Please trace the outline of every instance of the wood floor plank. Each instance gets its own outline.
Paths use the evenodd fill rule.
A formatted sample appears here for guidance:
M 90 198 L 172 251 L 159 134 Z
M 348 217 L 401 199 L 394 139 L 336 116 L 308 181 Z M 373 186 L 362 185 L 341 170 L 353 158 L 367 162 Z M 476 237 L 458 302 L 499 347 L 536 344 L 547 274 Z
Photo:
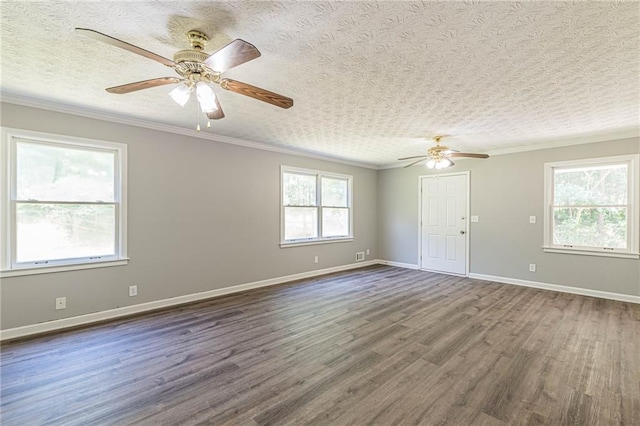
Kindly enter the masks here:
M 0 350 L 0 422 L 4 425 L 173 424 L 286 425 L 418 424 L 433 425 L 640 425 L 640 305 L 493 283 L 420 271 L 378 265 L 231 295 L 89 327 L 3 344 Z

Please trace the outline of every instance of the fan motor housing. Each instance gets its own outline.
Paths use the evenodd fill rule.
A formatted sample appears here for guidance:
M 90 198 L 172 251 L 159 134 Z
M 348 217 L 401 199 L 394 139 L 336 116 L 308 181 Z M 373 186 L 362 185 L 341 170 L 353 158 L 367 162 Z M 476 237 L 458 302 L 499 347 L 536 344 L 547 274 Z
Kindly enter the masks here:
M 185 62 L 204 62 L 210 55 L 206 52 L 194 50 L 183 50 L 175 53 L 174 58 L 174 62 L 178 63 Z

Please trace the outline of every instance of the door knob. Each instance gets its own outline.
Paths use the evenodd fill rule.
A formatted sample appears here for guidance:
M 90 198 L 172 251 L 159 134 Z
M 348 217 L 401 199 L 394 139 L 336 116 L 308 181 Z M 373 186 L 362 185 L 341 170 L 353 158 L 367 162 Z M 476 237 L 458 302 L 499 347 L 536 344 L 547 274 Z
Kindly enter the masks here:
M 459 232 L 461 233 L 459 234 L 464 235 L 465 233 L 465 231 L 463 230 Z

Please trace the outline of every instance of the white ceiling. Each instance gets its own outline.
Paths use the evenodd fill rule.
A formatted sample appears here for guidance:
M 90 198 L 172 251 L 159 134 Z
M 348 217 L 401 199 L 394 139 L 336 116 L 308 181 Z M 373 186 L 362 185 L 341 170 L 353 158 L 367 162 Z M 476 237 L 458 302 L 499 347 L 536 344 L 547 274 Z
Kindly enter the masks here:
M 206 50 L 212 52 L 237 37 L 256 45 L 263 56 L 226 72 L 223 76 L 239 80 L 294 98 L 294 107 L 286 110 L 215 87 L 227 118 L 212 122 L 211 134 L 334 157 L 379 167 L 397 163 L 396 158 L 424 153 L 428 144 L 420 137 L 449 133 L 447 144 L 460 151 L 485 152 L 508 150 L 569 139 L 637 134 L 640 118 L 640 3 L 617 1 L 596 2 L 499 2 L 474 0 L 466 2 L 367 1 L 335 2 L 330 1 L 278 2 L 246 1 L 223 2 L 201 1 L 144 2 L 84 1 L 55 2 L 1 1 L 1 89 L 5 100 L 24 100 L 189 129 L 205 117 L 197 113 L 194 99 L 182 109 L 167 96 L 170 85 L 124 95 L 108 94 L 104 88 L 140 80 L 175 75 L 171 69 L 135 54 L 74 34 L 74 27 L 91 28 L 172 59 L 174 52 L 188 47 L 185 33 L 192 28 L 203 31 L 213 39 Z

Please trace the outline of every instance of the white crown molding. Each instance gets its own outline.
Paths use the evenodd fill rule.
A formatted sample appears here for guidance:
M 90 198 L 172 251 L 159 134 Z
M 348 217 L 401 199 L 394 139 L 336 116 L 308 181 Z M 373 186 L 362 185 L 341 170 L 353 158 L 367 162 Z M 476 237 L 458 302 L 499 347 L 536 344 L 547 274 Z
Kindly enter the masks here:
M 535 142 L 529 144 L 511 147 L 489 150 L 485 152 L 491 156 L 494 156 L 533 151 L 557 148 L 571 146 L 633 138 L 640 138 L 640 127 L 631 127 L 629 128 L 619 129 L 606 132 L 598 132 L 554 138 L 549 138 Z M 404 163 L 393 163 L 385 165 L 379 166 L 377 170 L 400 168 L 404 166 Z M 467 158 L 457 158 L 455 162 L 470 160 Z
M 41 109 L 49 111 L 105 121 L 175 134 L 256 149 L 290 155 L 309 158 L 377 170 L 378 166 L 366 163 L 346 160 L 330 156 L 311 153 L 293 149 L 280 147 L 206 132 L 198 132 L 174 126 L 117 115 L 109 113 L 71 106 L 14 94 L 0 93 L 0 102 L 21 106 Z
M 631 128 L 618 129 L 606 132 L 596 132 L 570 136 L 554 138 L 549 138 L 528 144 L 515 147 L 490 150 L 487 153 L 492 156 L 502 155 L 523 152 L 556 148 L 570 146 L 594 143 L 611 141 L 630 138 L 636 138 L 640 137 L 640 127 L 629 127 Z
M 14 94 L 0 93 L 0 102 L 22 106 L 36 108 L 72 115 L 154 130 L 223 143 L 289 155 L 309 158 L 376 170 L 400 168 L 405 164 L 394 163 L 379 165 L 346 160 L 330 156 L 306 152 L 289 148 L 285 148 L 206 132 L 199 132 L 174 126 L 121 116 L 114 114 L 76 107 Z M 528 144 L 518 146 L 488 150 L 487 154 L 494 156 L 594 143 L 631 138 L 640 138 L 640 127 L 631 127 L 604 132 L 598 132 L 554 138 L 549 138 Z M 467 160 L 460 157 L 456 162 Z

